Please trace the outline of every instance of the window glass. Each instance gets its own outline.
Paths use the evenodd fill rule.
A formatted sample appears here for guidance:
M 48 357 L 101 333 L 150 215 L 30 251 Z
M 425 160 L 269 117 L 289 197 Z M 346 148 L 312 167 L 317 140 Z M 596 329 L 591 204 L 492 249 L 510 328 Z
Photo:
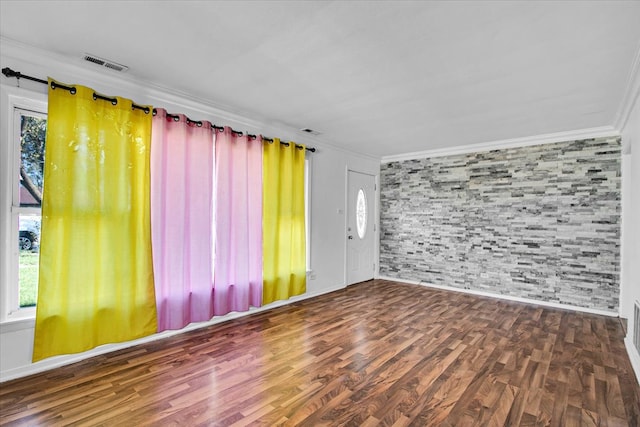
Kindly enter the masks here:
M 14 308 L 32 307 L 36 305 L 38 280 L 41 219 L 41 209 L 44 174 L 45 144 L 47 120 L 44 114 L 16 108 L 16 133 L 14 137 L 16 153 L 15 159 L 16 165 L 13 188 L 14 192 L 12 215 L 17 218 L 18 230 L 14 230 L 18 247 L 17 256 L 12 263 L 17 271 L 13 276 L 18 281 L 13 286 L 14 298 Z
M 20 206 L 27 207 L 41 207 L 43 180 L 44 156 L 45 151 L 46 119 L 44 118 L 27 115 L 21 115 L 20 149 L 19 192 L 19 200 Z
M 362 239 L 365 237 L 367 224 L 367 202 L 365 194 L 363 189 L 359 189 L 357 196 L 356 203 L 356 219 L 357 233 L 360 239 Z
M 19 290 L 19 305 L 21 308 L 35 306 L 37 299 L 39 252 L 41 217 L 34 215 L 19 215 L 19 257 L 18 268 Z

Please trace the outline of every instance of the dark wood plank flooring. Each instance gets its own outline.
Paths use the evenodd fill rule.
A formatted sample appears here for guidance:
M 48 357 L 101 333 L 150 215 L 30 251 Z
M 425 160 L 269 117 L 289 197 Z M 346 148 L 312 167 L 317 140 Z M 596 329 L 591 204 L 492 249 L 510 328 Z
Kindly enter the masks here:
M 150 343 L 114 352 L 33 376 L 0 384 L 0 425 L 209 426 L 255 425 L 356 426 L 640 426 L 639 388 L 625 351 L 621 325 L 617 319 L 378 280 L 362 283 L 334 293 Z

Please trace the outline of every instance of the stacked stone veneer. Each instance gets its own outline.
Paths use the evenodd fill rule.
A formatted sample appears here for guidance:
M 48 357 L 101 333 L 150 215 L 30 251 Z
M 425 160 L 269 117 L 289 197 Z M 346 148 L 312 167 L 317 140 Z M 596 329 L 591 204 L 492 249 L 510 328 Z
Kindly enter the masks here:
M 386 163 L 381 166 L 381 210 L 380 275 L 432 284 L 610 311 L 617 310 L 619 302 L 620 222 L 620 138 L 599 138 L 467 154 Z

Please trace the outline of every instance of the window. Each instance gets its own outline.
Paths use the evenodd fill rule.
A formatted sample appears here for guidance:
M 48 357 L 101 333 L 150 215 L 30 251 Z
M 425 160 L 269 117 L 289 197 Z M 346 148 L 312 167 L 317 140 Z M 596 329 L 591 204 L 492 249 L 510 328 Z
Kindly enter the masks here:
M 2 100 L 3 110 L 2 124 L 5 131 L 0 152 L 0 168 L 5 172 L 0 175 L 0 185 L 3 190 L 0 218 L 1 252 L 6 254 L 0 262 L 1 272 L 0 280 L 1 284 L 2 306 L 0 313 L 0 321 L 34 316 L 37 297 L 38 273 L 41 215 L 46 129 L 46 102 L 39 100 L 42 96 L 14 88 L 3 88 Z M 8 107 L 5 114 L 4 106 Z
M 14 140 L 16 144 L 14 161 L 18 168 L 18 174 L 14 173 L 15 178 L 12 211 L 12 215 L 17 217 L 18 227 L 18 247 L 19 253 L 18 260 L 18 308 L 35 307 L 37 298 L 39 247 L 41 219 L 41 211 L 45 148 L 46 126 L 46 115 L 39 113 L 15 108 L 15 124 L 19 124 Z

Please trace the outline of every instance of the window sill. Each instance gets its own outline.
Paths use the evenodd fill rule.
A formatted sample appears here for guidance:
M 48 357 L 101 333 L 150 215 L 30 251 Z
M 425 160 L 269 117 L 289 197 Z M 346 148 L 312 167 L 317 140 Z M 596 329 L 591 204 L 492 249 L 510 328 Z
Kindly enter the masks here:
M 33 329 L 35 326 L 35 317 L 22 317 L 24 318 L 10 319 L 0 323 L 0 334 L 2 334 L 30 329 Z

